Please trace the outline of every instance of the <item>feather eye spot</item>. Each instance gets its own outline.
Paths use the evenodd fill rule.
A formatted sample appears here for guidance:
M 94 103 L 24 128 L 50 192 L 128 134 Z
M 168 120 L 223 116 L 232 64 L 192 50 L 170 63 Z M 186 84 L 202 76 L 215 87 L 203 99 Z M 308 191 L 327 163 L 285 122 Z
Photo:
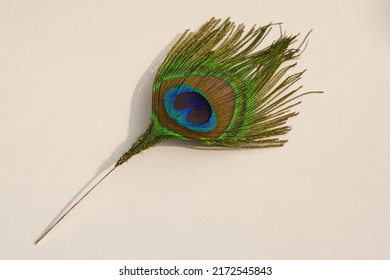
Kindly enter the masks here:
M 203 93 L 188 85 L 180 84 L 181 85 L 174 86 L 168 89 L 164 95 L 164 105 L 167 115 L 179 125 L 191 130 L 201 133 L 212 131 L 217 126 L 218 122 L 217 116 L 212 106 Z
M 240 106 L 235 107 L 237 100 L 233 87 L 229 83 L 222 79 L 211 76 L 202 76 L 192 75 L 184 78 L 180 77 L 168 79 L 162 82 L 160 86 L 154 91 L 153 100 L 153 112 L 158 118 L 162 125 L 174 132 L 179 133 L 189 138 L 195 139 L 216 138 L 225 132 L 231 121 L 235 112 L 240 111 Z

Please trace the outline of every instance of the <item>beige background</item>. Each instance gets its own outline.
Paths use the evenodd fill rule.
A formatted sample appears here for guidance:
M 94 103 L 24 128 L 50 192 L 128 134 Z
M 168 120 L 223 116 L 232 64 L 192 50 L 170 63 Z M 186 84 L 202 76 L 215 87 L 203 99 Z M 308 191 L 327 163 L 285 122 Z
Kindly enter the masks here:
M 390 60 L 390 1 L 385 1 L 121 1 L 2 1 L 0 8 L 0 258 L 5 259 L 216 259 L 390 259 L 390 108 L 389 64 Z M 204 151 L 174 144 L 164 144 L 144 152 L 117 170 L 37 247 L 34 241 L 56 215 L 94 176 L 112 164 L 147 126 L 150 114 L 150 93 L 154 70 L 161 55 L 177 36 L 187 28 L 195 30 L 212 16 L 231 19 L 249 25 L 283 21 L 283 30 L 290 34 L 312 32 L 309 45 L 301 59 L 298 69 L 308 69 L 302 81 L 305 90 L 324 90 L 325 94 L 306 97 L 298 109 L 302 113 L 290 122 L 293 128 L 285 148 L 248 151 Z

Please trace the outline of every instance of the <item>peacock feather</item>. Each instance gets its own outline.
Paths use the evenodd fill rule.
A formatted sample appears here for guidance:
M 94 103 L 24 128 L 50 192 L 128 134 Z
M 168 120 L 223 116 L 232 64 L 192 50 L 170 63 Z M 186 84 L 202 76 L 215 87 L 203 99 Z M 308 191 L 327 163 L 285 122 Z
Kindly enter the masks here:
M 158 71 L 154 80 L 152 98 L 152 122 L 148 129 L 118 161 L 117 166 L 125 162 L 134 155 L 160 142 L 173 139 L 195 140 L 209 147 L 242 148 L 261 148 L 282 146 L 287 140 L 278 138 L 292 129 L 286 123 L 288 119 L 298 114 L 290 110 L 301 102 L 296 100 L 305 93 L 296 95 L 301 87 L 290 89 L 301 77 L 304 71 L 285 76 L 296 65 L 295 61 L 302 52 L 301 47 L 303 43 L 297 48 L 290 47 L 297 40 L 297 36 L 288 36 L 282 35 L 270 45 L 257 51 L 257 49 L 272 28 L 271 24 L 261 27 L 253 27 L 245 33 L 243 23 L 237 26 L 228 19 L 224 21 L 212 18 L 195 33 L 186 30 L 170 50 Z
M 152 93 L 152 112 L 151 123 L 146 131 L 117 162 L 112 169 L 45 230 L 35 243 L 37 243 L 104 179 L 116 168 L 140 152 L 160 142 L 176 139 L 185 140 L 194 140 L 210 148 L 222 147 L 235 149 L 246 148 L 282 147 L 287 140 L 278 138 L 291 130 L 287 124 L 288 119 L 299 114 L 291 109 L 301 102 L 297 99 L 306 93 L 298 93 L 301 87 L 291 88 L 301 77 L 304 71 L 291 74 L 286 74 L 296 65 L 295 61 L 302 52 L 301 48 L 306 39 L 296 48 L 290 46 L 297 41 L 297 36 L 282 35 L 266 47 L 258 48 L 272 28 L 271 24 L 261 27 L 253 27 L 245 33 L 243 23 L 237 26 L 228 19 L 224 21 L 212 18 L 195 33 L 188 30 L 179 38 L 167 55 L 155 77 Z

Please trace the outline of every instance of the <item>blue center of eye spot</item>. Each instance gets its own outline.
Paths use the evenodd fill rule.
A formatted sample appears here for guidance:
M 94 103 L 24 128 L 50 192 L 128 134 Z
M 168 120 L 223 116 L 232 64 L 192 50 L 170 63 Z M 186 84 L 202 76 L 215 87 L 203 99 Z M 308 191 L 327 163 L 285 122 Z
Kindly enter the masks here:
M 182 84 L 168 89 L 164 96 L 164 105 L 169 116 L 179 124 L 191 130 L 199 132 L 210 132 L 217 126 L 218 122 L 216 114 L 207 97 L 200 91 L 188 85 Z
M 205 97 L 198 93 L 194 92 L 184 92 L 176 96 L 173 103 L 175 110 L 182 110 L 187 108 L 191 108 L 187 116 L 187 121 L 194 123 L 200 124 L 205 123 L 209 120 L 212 114 L 212 110 L 211 106 Z

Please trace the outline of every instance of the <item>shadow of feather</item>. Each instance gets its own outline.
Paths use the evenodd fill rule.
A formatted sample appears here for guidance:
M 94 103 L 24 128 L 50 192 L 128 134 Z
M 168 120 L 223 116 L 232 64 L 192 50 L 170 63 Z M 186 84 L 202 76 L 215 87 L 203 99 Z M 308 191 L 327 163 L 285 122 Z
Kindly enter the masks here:
M 151 95 L 154 78 L 158 69 L 166 55 L 177 40 L 180 35 L 177 35 L 155 59 L 141 77 L 135 88 L 130 107 L 130 114 L 129 119 L 128 134 L 125 140 L 117 146 L 115 150 L 108 158 L 103 161 L 97 169 L 94 175 L 68 202 L 48 225 L 36 241 L 38 241 L 50 231 L 68 210 L 87 189 L 94 182 L 101 176 L 103 172 L 110 168 L 112 168 L 117 161 L 131 146 L 135 139 L 145 131 L 149 125 L 151 114 Z M 187 146 L 183 141 L 183 145 Z

